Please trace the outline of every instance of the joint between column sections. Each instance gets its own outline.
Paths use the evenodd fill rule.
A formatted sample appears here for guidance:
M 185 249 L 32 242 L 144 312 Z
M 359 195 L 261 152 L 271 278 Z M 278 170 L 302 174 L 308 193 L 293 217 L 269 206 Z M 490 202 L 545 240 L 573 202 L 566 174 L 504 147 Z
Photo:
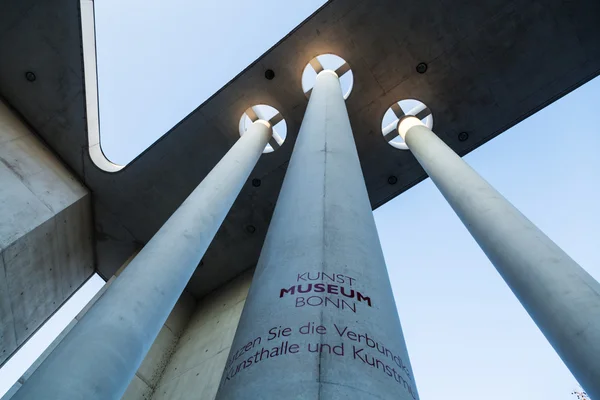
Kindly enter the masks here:
M 406 115 L 401 118 L 398 124 L 398 132 L 401 138 L 406 142 L 406 136 L 410 129 L 416 126 L 420 126 L 427 127 L 417 117 L 410 115 Z
M 272 129 L 272 127 L 270 123 L 269 122 L 262 119 L 260 119 L 253 122 L 254 123 L 259 123 L 265 125 L 267 128 Z
M 323 73 L 332 73 L 338 78 L 342 89 L 344 101 L 348 98 L 352 91 L 354 80 L 353 73 L 348 63 L 342 58 L 333 54 L 322 54 L 312 59 L 305 67 L 302 74 L 302 88 L 307 98 L 310 98 L 314 86 L 316 82 L 317 76 Z M 315 65 L 322 67 L 322 69 L 316 69 Z
M 329 69 L 326 69 L 318 73 L 317 76 L 325 73 L 330 73 L 334 75 L 335 77 L 339 79 L 339 77 L 337 73 L 333 70 Z
M 271 137 L 263 152 L 264 153 L 270 153 L 280 148 L 283 144 L 287 135 L 287 124 L 281 113 L 273 107 L 263 104 L 261 104 L 252 106 L 245 110 L 240 119 L 239 126 L 239 130 L 240 136 L 243 136 L 248 129 L 255 123 L 259 123 L 270 129 Z
M 421 122 L 421 124 L 431 130 L 433 126 L 433 116 L 431 110 L 421 101 L 414 99 L 403 99 L 392 104 L 387 110 L 382 118 L 381 127 L 383 138 L 391 146 L 401 150 L 409 150 L 408 146 L 405 141 L 405 137 L 410 127 L 400 127 L 401 123 L 406 119 L 410 117 L 414 117 Z

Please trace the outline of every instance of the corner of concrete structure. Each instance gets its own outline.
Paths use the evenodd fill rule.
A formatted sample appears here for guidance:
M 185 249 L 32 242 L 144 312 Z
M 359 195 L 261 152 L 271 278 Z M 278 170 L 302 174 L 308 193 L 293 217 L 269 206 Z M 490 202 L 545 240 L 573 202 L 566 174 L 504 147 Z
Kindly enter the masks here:
M 153 392 L 153 388 L 144 381 L 136 374 L 121 399 L 122 400 L 150 400 Z
M 14 110 L 0 100 L 0 222 L 0 257 L 1 261 L 0 304 L 0 364 L 4 363 L 94 272 L 94 262 L 92 236 L 93 225 L 89 190 L 84 187 L 64 164 L 48 148 Z
M 167 319 L 165 325 L 175 336 L 179 338 L 190 321 L 191 317 L 195 310 L 197 305 L 195 297 L 186 290 L 184 291 L 176 304 L 173 310 Z
M 186 399 L 192 396 L 206 400 L 214 399 L 216 395 L 221 376 L 224 369 L 231 345 L 250 285 L 254 270 L 253 269 L 244 273 L 211 293 L 200 300 L 184 331 L 170 360 L 153 394 L 152 400 L 163 400 Z
M 190 322 L 193 313 L 196 307 L 196 300 L 189 292 L 184 291 L 171 312 L 140 366 L 122 399 L 127 400 L 150 399 L 157 387 L 176 350 L 182 334 Z

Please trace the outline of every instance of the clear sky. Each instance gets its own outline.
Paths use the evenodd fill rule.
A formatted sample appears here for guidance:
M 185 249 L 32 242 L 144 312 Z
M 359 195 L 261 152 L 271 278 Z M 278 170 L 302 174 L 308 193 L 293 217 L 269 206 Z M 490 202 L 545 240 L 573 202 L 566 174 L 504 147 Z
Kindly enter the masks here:
M 577 387 L 574 379 L 458 219 L 431 181 L 427 179 L 374 212 L 421 398 L 425 400 L 561 400 L 570 398 L 569 393 Z M 600 280 L 600 256 L 598 249 L 600 234 L 600 208 L 598 204 L 600 176 L 600 115 L 596 109 L 600 101 L 600 78 L 597 78 L 465 156 L 465 160 L 592 275 Z
M 578 385 L 429 179 L 374 211 L 421 398 L 425 400 L 566 400 Z M 139 1 L 96 0 L 102 145 L 110 160 L 126 164 L 325 1 L 227 0 L 208 2 L 187 0 L 159 1 Z M 468 162 L 598 280 L 600 278 L 599 229 L 600 137 L 600 79 L 594 80 L 464 157 Z M 18 373 L 60 330 L 60 326 L 66 326 L 101 284 L 98 277 L 72 303 L 70 311 L 57 313 L 50 330 L 40 330 L 40 341 L 32 341 L 0 371 L 0 396 L 22 373 Z
M 104 280 L 95 273 L 45 324 L 4 364 L 0 370 L 0 398 L 7 392 L 35 361 L 38 357 L 54 340 L 92 298 L 104 284 Z
M 325 2 L 324 0 L 230 0 L 208 1 L 186 0 L 95 0 L 97 38 L 99 95 L 102 148 L 108 159 L 118 164 L 125 164 L 134 158 L 278 41 Z

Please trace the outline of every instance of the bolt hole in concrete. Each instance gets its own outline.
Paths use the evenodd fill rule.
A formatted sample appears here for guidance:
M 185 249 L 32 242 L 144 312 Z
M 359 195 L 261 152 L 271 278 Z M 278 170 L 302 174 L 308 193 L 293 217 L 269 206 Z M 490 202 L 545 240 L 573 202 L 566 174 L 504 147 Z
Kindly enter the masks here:
M 267 69 L 265 72 L 265 77 L 267 80 L 271 80 L 274 79 L 275 75 L 275 72 L 271 69 Z
M 37 78 L 35 74 L 31 71 L 27 71 L 25 74 L 25 77 L 27 81 L 32 82 L 36 81 Z
M 248 130 L 252 123 L 258 120 L 268 121 L 271 125 L 273 129 L 273 135 L 264 149 L 263 153 L 268 153 L 272 152 L 278 148 L 284 143 L 287 133 L 287 124 L 277 109 L 268 105 L 261 104 L 250 107 L 243 113 L 239 123 L 239 131 L 241 136 Z
M 411 99 L 407 99 L 398 101 L 388 108 L 383 117 L 381 125 L 382 133 L 385 140 L 391 145 L 396 148 L 404 150 L 408 150 L 407 145 L 398 133 L 398 126 L 400 119 L 406 115 L 418 117 L 428 128 L 432 129 L 433 125 L 433 117 L 431 112 L 427 106 L 419 100 Z
M 338 56 L 333 54 L 324 54 L 316 57 L 307 64 L 302 75 L 302 87 L 305 94 L 309 97 L 312 89 L 316 81 L 317 74 L 322 70 L 331 70 L 336 72 L 339 78 L 341 87 L 344 94 L 344 99 L 348 99 L 353 87 L 353 74 L 345 60 Z

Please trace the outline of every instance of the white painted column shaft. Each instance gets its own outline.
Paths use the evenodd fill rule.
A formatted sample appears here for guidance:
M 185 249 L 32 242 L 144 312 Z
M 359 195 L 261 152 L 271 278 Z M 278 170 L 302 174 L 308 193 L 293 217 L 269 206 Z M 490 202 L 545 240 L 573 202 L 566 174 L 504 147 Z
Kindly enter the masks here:
M 217 398 L 222 400 L 337 399 L 391 399 L 406 400 L 419 399 L 404 340 L 349 120 L 338 77 L 334 72 L 326 70 L 318 74 L 299 133 L 229 356 Z
M 159 230 L 90 310 L 49 356 L 16 394 L 14 399 L 75 400 L 97 400 L 120 399 L 189 280 L 272 135 L 268 124 L 258 121 L 245 133 Z
M 600 398 L 600 284 L 593 278 L 477 173 L 430 130 L 413 117 L 402 121 L 399 130 L 409 148 L 482 249 L 575 377 L 593 399 Z

